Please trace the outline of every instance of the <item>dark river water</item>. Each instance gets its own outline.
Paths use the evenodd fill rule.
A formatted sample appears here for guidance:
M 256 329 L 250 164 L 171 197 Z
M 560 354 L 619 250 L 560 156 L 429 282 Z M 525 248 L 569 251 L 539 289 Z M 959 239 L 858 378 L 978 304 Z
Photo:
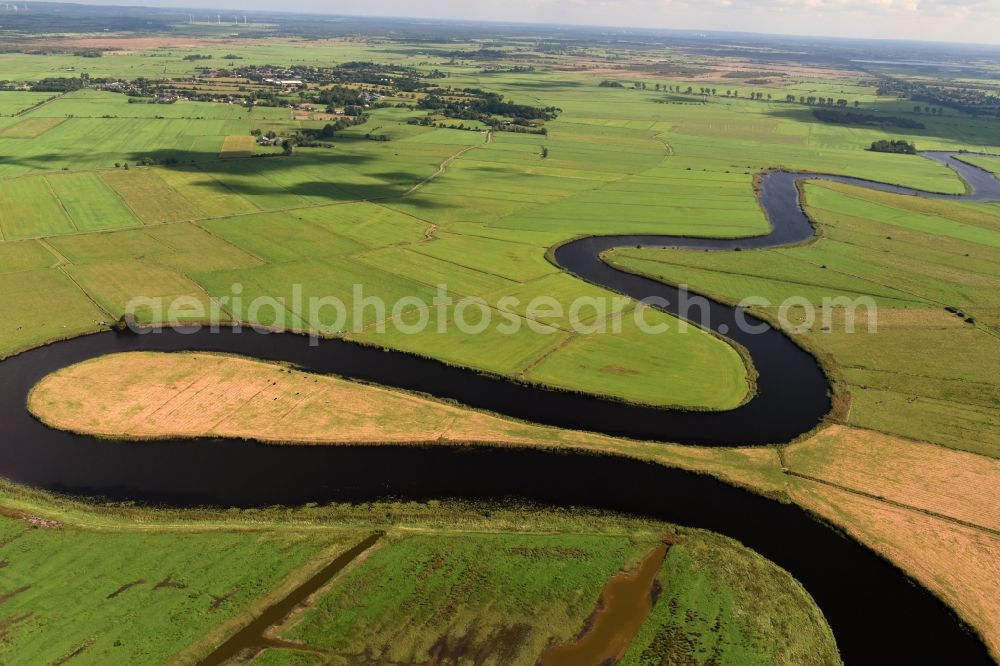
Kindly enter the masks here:
M 876 554 L 816 520 L 800 508 L 761 497 L 706 476 L 620 457 L 532 449 L 477 446 L 276 446 L 222 439 L 119 443 L 48 429 L 26 412 L 26 397 L 34 384 L 52 371 L 107 354 L 130 351 L 218 351 L 294 363 L 310 372 L 332 373 L 426 393 L 540 423 L 644 439 L 713 445 L 747 445 L 787 441 L 813 427 L 829 410 L 828 383 L 814 359 L 777 330 L 749 336 L 733 327 L 726 334 L 746 346 L 760 375 L 757 394 L 745 405 L 729 412 L 688 412 L 641 407 L 580 395 L 529 387 L 418 357 L 331 340 L 312 348 L 304 336 L 166 331 L 142 335 L 105 332 L 41 347 L 0 362 L 0 475 L 19 483 L 65 493 L 174 506 L 256 506 L 397 498 L 418 501 L 448 498 L 490 501 L 519 500 L 546 506 L 579 506 L 629 513 L 712 530 L 733 537 L 790 572 L 813 595 L 831 625 L 845 661 L 850 664 L 992 663 L 982 642 L 966 630 L 946 606 Z M 586 238 L 558 248 L 555 259 L 570 273 L 638 298 L 659 294 L 673 301 L 673 287 L 612 269 L 600 260 L 599 253 L 612 247 L 641 245 L 699 249 L 758 248 L 798 243 L 810 239 L 813 230 L 799 205 L 795 183 L 804 175 L 778 172 L 765 176 L 760 199 L 774 228 L 769 235 L 737 241 L 651 236 Z M 943 154 L 928 155 L 957 169 L 974 189 L 971 200 L 1000 199 L 1000 182 Z M 713 302 L 712 327 L 735 321 L 732 308 Z M 909 190 L 838 178 L 881 189 Z

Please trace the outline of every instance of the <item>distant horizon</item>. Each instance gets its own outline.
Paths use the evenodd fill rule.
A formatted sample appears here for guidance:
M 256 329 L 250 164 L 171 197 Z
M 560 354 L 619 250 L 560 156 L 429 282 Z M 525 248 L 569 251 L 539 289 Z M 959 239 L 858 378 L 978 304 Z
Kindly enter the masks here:
M 430 5 L 414 6 L 402 0 L 368 0 L 362 13 L 356 2 L 311 0 L 294 0 L 277 9 L 258 0 L 214 0 L 210 7 L 191 6 L 190 0 L 71 0 L 67 2 L 27 2 L 31 4 L 62 4 L 134 7 L 198 11 L 232 10 L 273 14 L 305 14 L 361 18 L 498 23 L 642 31 L 663 30 L 718 33 L 736 33 L 779 37 L 890 41 L 1000 47 L 1000 34 L 993 28 L 1000 23 L 1000 4 L 989 0 L 884 0 L 875 7 L 862 0 L 708 0 L 699 3 L 686 0 L 509 0 L 502 8 L 473 6 L 454 0 L 441 0 Z M 684 18 L 674 24 L 665 20 L 682 10 Z M 828 26 L 820 30 L 811 29 L 817 25 Z

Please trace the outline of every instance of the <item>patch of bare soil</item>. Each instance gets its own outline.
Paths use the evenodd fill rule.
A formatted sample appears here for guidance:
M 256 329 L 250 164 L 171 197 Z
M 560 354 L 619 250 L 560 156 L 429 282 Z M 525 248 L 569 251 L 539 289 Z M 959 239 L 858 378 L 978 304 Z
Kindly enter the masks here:
M 64 656 L 52 662 L 52 666 L 60 666 L 76 658 L 84 652 L 93 644 L 94 640 L 88 640 L 83 643 Z
M 53 529 L 58 529 L 62 526 L 59 521 L 48 519 L 21 511 L 0 506 L 0 516 L 22 521 L 38 528 Z
M 154 590 L 167 589 L 187 589 L 187 584 L 173 579 L 175 574 L 171 573 L 167 577 L 156 584 L 153 588 Z
M 126 591 L 134 587 L 142 584 L 146 582 L 145 579 L 140 579 L 122 585 L 114 591 L 107 595 L 106 599 L 111 599 L 115 598 Z
M 13 627 L 31 618 L 34 614 L 34 611 L 22 614 L 10 616 L 5 618 L 0 618 L 0 641 L 4 641 L 3 640 Z
M 21 587 L 5 593 L 0 594 L 0 604 L 2 604 L 14 597 L 30 589 L 31 585 L 25 585 Z

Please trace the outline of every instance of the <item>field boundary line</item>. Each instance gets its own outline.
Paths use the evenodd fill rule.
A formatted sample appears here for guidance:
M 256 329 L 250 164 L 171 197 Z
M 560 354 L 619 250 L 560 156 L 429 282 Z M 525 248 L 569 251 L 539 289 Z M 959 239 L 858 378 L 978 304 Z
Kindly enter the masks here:
M 526 380 L 527 374 L 535 369 L 548 358 L 562 349 L 571 342 L 579 338 L 579 334 L 567 331 L 568 335 L 563 340 L 556 344 L 551 346 L 540 354 L 534 359 L 529 362 L 517 375 Z
M 739 277 L 747 277 L 787 284 L 825 289 L 831 289 L 831 284 L 813 283 L 809 282 L 734 271 L 717 268 L 703 268 L 665 259 L 640 257 L 632 255 L 631 258 L 647 262 L 689 270 L 695 270 Z M 889 298 L 916 303 L 927 303 L 926 299 L 906 292 L 900 292 L 908 295 L 913 298 L 899 298 L 888 296 L 882 296 L 882 298 Z M 674 252 L 680 253 L 686 251 L 669 248 L 650 248 L 660 250 L 667 250 L 672 258 Z M 623 256 L 627 257 L 632 248 L 625 248 L 621 250 Z M 887 289 L 899 291 L 891 287 L 875 283 Z M 834 271 L 848 277 L 856 277 L 838 271 Z M 863 294 L 869 296 L 877 297 L 877 294 Z M 794 256 L 789 258 L 798 260 Z
M 875 373 L 901 375 L 902 376 L 939 381 L 958 382 L 964 384 L 970 384 L 985 388 L 995 388 L 997 384 L 984 381 L 973 380 L 956 377 L 943 377 L 917 373 L 898 371 L 886 370 L 879 368 L 873 368 L 862 365 L 852 364 L 842 364 L 841 367 L 845 369 L 852 369 Z M 893 389 L 887 389 L 876 387 L 865 387 L 868 388 L 893 392 Z M 951 329 L 943 327 L 937 327 L 933 330 L 951 330 Z M 934 399 L 952 402 L 958 402 L 942 398 L 936 398 Z M 969 403 L 958 403 L 964 405 Z
M 427 184 L 445 173 L 450 165 L 467 153 L 473 150 L 492 143 L 492 132 L 487 132 L 486 141 L 482 144 L 475 144 L 464 148 L 447 158 L 440 164 L 435 172 L 417 183 L 404 193 L 395 198 L 404 198 L 419 191 Z
M 47 99 L 37 103 L 25 109 L 23 109 L 13 114 L 13 117 L 23 117 L 69 94 L 69 92 L 62 92 L 64 93 L 59 93 Z
M 65 256 L 49 243 L 47 238 L 39 238 L 34 240 L 41 245 L 57 259 L 57 263 L 51 268 L 56 268 L 72 263 Z
M 77 233 L 81 233 L 81 231 L 77 226 L 65 204 L 55 191 L 48 179 L 48 176 L 43 176 L 42 179 L 45 183 L 48 190 L 52 196 L 58 203 L 60 208 L 72 227 Z
M 862 243 L 841 238 L 832 238 L 827 236 L 823 239 L 851 247 L 871 250 L 871 247 Z M 995 278 L 995 274 L 976 270 L 962 266 L 959 270 L 969 274 L 991 278 Z M 914 241 L 893 237 L 893 243 L 919 249 L 921 245 Z M 953 260 L 961 260 L 966 257 L 958 251 L 942 250 L 934 247 L 935 251 L 948 253 Z M 945 237 L 945 239 L 982 248 L 991 249 L 981 244 L 957 238 Z M 855 230 L 845 230 L 834 224 L 824 223 L 824 225 L 837 230 L 842 230 L 846 233 L 853 233 L 860 236 L 862 234 Z M 990 258 L 977 257 L 978 260 L 990 263 L 993 267 L 1000 267 L 1000 262 Z M 931 261 L 927 259 L 927 263 L 952 269 L 956 268 L 938 260 Z M 868 232 L 865 236 L 872 236 L 881 237 L 881 234 Z M 930 233 L 924 233 L 928 236 L 935 236 Z
M 786 475 L 825 485 L 848 493 L 887 504 L 894 507 L 907 510 L 971 529 L 989 534 L 996 537 L 1000 537 L 1000 529 L 995 529 L 957 518 L 931 510 L 911 505 L 861 490 L 856 489 L 817 477 L 806 474 L 784 467 L 782 471 Z
M 840 270 L 834 268 L 829 270 L 835 273 L 862 281 L 877 285 L 886 289 L 907 295 L 919 302 L 938 305 L 946 305 L 945 303 L 910 291 L 881 282 L 876 279 L 863 277 L 849 272 Z M 814 262 L 791 255 L 780 248 L 775 251 L 786 258 L 800 263 L 804 263 L 815 267 L 820 266 Z
M 306 645 L 292 644 L 280 639 L 294 615 L 293 611 L 324 593 L 349 570 L 373 550 L 379 548 L 384 542 L 385 531 L 377 530 L 359 542 L 335 545 L 316 556 L 308 564 L 309 571 L 303 576 L 299 575 L 304 567 L 299 567 L 286 576 L 249 610 L 249 622 L 242 616 L 223 625 L 230 632 L 220 642 L 208 646 L 214 648 L 196 662 L 200 666 L 214 666 L 228 661 L 246 647 L 243 642 L 256 650 L 278 641 L 282 647 L 291 647 L 326 655 L 325 651 Z M 215 637 L 213 631 L 201 639 L 196 645 Z M 270 613 L 279 611 L 281 615 L 271 618 Z
M 243 248 L 228 240 L 218 235 L 211 230 L 199 223 L 206 221 L 207 220 L 200 220 L 196 221 L 186 222 L 187 224 L 191 224 L 202 230 L 211 237 L 235 249 L 240 251 L 261 262 L 261 265 L 269 265 L 270 263 L 255 253 Z
M 108 171 L 108 169 L 96 169 L 98 179 L 99 179 L 106 189 L 113 193 L 113 194 L 132 215 L 139 224 L 134 227 L 125 227 L 128 228 L 140 228 L 148 226 L 143 220 L 129 204 L 122 194 L 103 178 L 100 172 L 103 171 Z M 108 230 L 98 230 L 98 232 L 103 231 L 115 231 L 110 229 Z
M 882 234 L 876 232 L 874 233 L 866 229 L 856 230 L 845 228 L 836 223 L 824 222 L 824 225 L 836 230 L 855 234 L 859 236 L 882 238 Z M 824 237 L 828 239 L 845 245 L 871 250 L 869 246 L 859 242 L 841 238 Z M 893 237 L 893 243 L 919 249 L 923 247 L 920 243 L 905 238 Z M 960 251 L 943 250 L 939 248 L 934 248 L 940 252 L 948 253 L 953 259 L 960 260 L 965 258 Z M 988 277 L 996 277 L 993 273 L 977 271 L 963 266 L 961 270 L 965 272 Z M 996 267 L 1000 267 L 1000 261 L 990 258 L 976 257 L 980 261 L 988 262 Z M 956 242 L 965 243 L 979 247 L 987 247 L 980 244 L 962 239 L 951 238 Z M 832 214 L 843 214 L 836 211 L 816 208 Z M 940 262 L 933 262 L 946 267 L 954 268 Z M 907 229 L 903 231 L 913 231 Z M 925 233 L 919 231 L 915 233 Z
M 948 398 L 909 393 L 894 389 L 881 387 L 870 386 L 849 381 L 844 382 L 850 386 L 861 388 L 868 391 L 898 395 L 902 397 L 913 398 L 914 401 L 926 401 L 944 403 L 966 408 L 990 410 L 990 407 L 973 403 L 965 403 Z M 977 454 L 986 457 L 992 457 L 985 454 Z M 962 451 L 964 449 L 952 449 Z M 965 451 L 969 453 L 975 453 L 970 451 Z M 934 444 L 934 442 L 928 442 Z
M 103 306 L 66 270 L 66 266 L 71 264 L 57 265 L 58 270 L 73 283 L 96 308 L 107 316 L 109 322 L 113 322 L 115 318 L 112 313 Z

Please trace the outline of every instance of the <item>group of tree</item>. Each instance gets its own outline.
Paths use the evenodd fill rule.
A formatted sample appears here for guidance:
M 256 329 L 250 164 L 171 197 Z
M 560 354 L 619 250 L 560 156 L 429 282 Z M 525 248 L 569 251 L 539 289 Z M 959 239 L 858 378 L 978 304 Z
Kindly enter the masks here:
M 803 105 L 848 108 L 851 104 L 847 99 L 841 98 L 814 96 L 797 96 L 793 94 L 788 94 L 783 98 L 786 103 L 798 103 Z M 718 96 L 720 93 L 718 88 L 685 86 L 674 84 L 663 84 L 655 83 L 654 90 L 680 94 L 710 96 Z M 772 93 L 756 91 L 747 92 L 747 98 L 756 101 L 773 101 Z M 600 83 L 600 87 L 623 87 L 620 82 L 612 80 L 605 80 Z M 727 97 L 740 98 L 740 90 L 726 89 L 723 94 Z M 634 82 L 633 88 L 641 90 L 647 90 L 647 84 L 642 82 Z M 857 109 L 860 105 L 860 101 L 854 101 L 853 106 Z
M 917 150 L 914 143 L 903 140 L 877 140 L 871 144 L 870 151 L 875 152 L 903 154 L 916 154 Z
M 943 111 L 941 107 L 952 109 L 975 116 L 985 116 L 1000 117 L 1000 92 L 995 84 L 986 82 L 980 83 L 956 83 L 945 81 L 928 82 L 903 80 L 891 77 L 883 77 L 878 80 L 878 95 L 892 96 L 918 103 L 914 108 L 914 112 L 941 115 Z M 927 111 L 936 107 L 937 111 Z
M 776 71 L 755 71 L 738 70 L 726 72 L 722 76 L 722 78 L 735 79 L 758 79 L 771 78 L 788 77 L 787 73 Z
M 30 89 L 35 92 L 44 92 L 65 93 L 79 90 L 87 86 L 89 80 L 86 74 L 83 74 L 79 77 L 50 77 L 41 79 L 31 84 Z
M 828 123 L 848 125 L 860 125 L 882 127 L 898 127 L 906 129 L 925 129 L 925 125 L 910 118 L 904 117 L 878 115 L 862 113 L 854 111 L 841 111 L 830 109 L 815 109 L 812 114 L 817 120 Z
M 338 85 L 325 90 L 320 91 L 307 97 L 311 103 L 325 105 L 330 113 L 339 108 L 343 108 L 346 115 L 360 115 L 354 112 L 357 109 L 362 109 L 367 102 L 366 98 L 361 95 L 357 90 Z M 347 113 L 348 109 L 353 112 Z
M 311 141 L 334 138 L 340 132 L 350 127 L 362 124 L 369 119 L 369 115 L 361 115 L 359 116 L 344 116 L 337 118 L 334 122 L 325 124 L 322 128 L 317 129 L 313 128 L 303 128 L 298 130 L 295 142 L 299 145 L 304 146 L 308 146 Z
M 453 119 L 468 120 L 478 120 L 490 125 L 509 123 L 515 125 L 529 126 L 556 118 L 561 110 L 553 106 L 539 107 L 505 101 L 504 95 L 475 88 L 466 88 L 456 93 L 450 90 L 436 90 L 417 102 L 416 108 L 434 112 Z

